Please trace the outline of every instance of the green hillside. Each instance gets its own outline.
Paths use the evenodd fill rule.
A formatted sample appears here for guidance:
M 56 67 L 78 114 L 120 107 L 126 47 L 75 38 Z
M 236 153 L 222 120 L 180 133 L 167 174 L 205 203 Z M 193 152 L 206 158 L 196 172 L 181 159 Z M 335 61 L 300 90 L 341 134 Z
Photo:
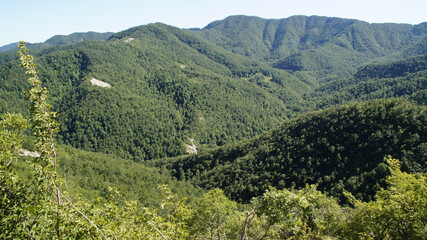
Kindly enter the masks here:
M 427 23 L 412 26 L 407 24 L 371 24 L 357 20 L 314 16 L 295 16 L 283 19 L 264 19 L 256 17 L 242 16 L 230 16 L 225 19 L 214 22 L 195 32 L 209 41 L 233 52 L 267 62 L 278 68 L 299 72 L 314 71 L 317 78 L 316 82 L 347 75 L 354 68 L 365 62 L 384 57 L 391 58 L 408 57 L 408 55 L 426 54 L 426 37 Z
M 67 45 L 79 43 L 85 41 L 104 41 L 108 39 L 113 33 L 109 32 L 104 33 L 90 32 L 80 32 L 78 33 L 74 33 L 67 35 L 56 35 L 43 42 L 39 43 L 28 44 L 28 47 L 33 55 L 41 55 L 45 54 L 51 50 L 49 50 L 54 47 Z M 16 52 L 18 43 L 13 43 L 0 47 L 0 66 L 7 63 L 11 62 L 17 59 Z M 45 53 L 43 50 L 47 50 Z
M 211 24 L 200 30 L 184 30 L 159 23 L 136 27 L 111 35 L 107 41 L 86 41 L 49 48 L 39 52 L 36 59 L 41 76 L 50 92 L 50 101 L 59 113 L 60 129 L 58 138 L 63 143 L 87 150 L 115 154 L 138 161 L 186 154 L 186 147 L 194 142 L 196 146 L 206 148 L 218 146 L 250 138 L 275 127 L 284 120 L 308 111 L 337 105 L 356 100 L 360 101 L 385 97 L 407 97 L 411 95 L 422 101 L 422 92 L 425 88 L 425 57 L 416 57 L 396 64 L 391 61 L 403 57 L 403 52 L 410 56 L 423 52 L 422 42 L 425 37 L 425 24 L 413 26 L 396 24 L 372 25 L 360 21 L 334 18 L 298 16 L 280 20 L 267 20 L 254 17 L 234 16 Z M 28 87 L 24 81 L 23 72 L 14 62 L 2 64 L 0 71 L 0 112 L 27 112 L 23 91 Z M 56 36 L 47 41 L 57 45 L 79 41 L 83 38 L 109 36 L 92 33 L 76 34 L 66 36 Z M 369 65 L 370 61 L 384 62 L 388 58 L 388 68 L 403 73 L 384 77 L 378 75 L 387 70 L 387 66 Z M 303 57 L 291 62 L 305 65 L 294 69 L 278 65 L 296 56 Z M 92 78 L 110 84 L 111 88 L 104 88 L 91 84 Z M 351 46 L 344 47 L 339 44 L 340 39 L 351 42 Z M 398 64 L 408 66 L 413 65 L 409 70 L 394 68 Z M 316 61 L 312 67 L 310 61 Z M 252 50 L 247 54 L 241 52 Z
M 60 166 L 59 173 L 67 180 L 67 188 L 73 196 L 78 196 L 88 201 L 92 201 L 99 197 L 108 198 L 109 188 L 114 188 L 122 194 L 122 199 L 128 201 L 135 200 L 145 206 L 157 208 L 162 199 L 161 193 L 158 189 L 158 186 L 167 184 L 173 192 L 178 193 L 181 197 L 194 198 L 202 195 L 202 190 L 194 187 L 189 182 L 178 181 L 170 177 L 170 173 L 164 168 L 151 168 L 130 160 L 123 159 L 111 154 L 94 153 L 76 149 L 68 146 L 59 146 L 57 149 L 58 159 Z
M 160 168 L 148 167 L 144 164 L 121 158 L 114 154 L 106 154 L 86 151 L 69 146 L 56 144 L 57 161 L 59 166 L 58 172 L 66 180 L 66 191 L 77 199 L 90 202 L 94 201 L 98 198 L 104 199 L 108 199 L 110 194 L 114 191 L 120 192 L 120 201 L 137 201 L 138 203 L 151 208 L 157 208 L 162 199 L 161 192 L 157 189 L 161 185 L 168 185 L 173 192 L 178 194 L 191 200 L 202 195 L 204 190 L 194 187 L 188 182 L 176 180 L 166 168 Z M 21 156 L 14 164 L 17 172 L 19 176 L 24 178 L 31 175 L 29 164 L 35 157 Z M 27 137 L 24 142 L 22 148 L 33 152 L 37 151 L 32 138 Z
M 89 42 L 63 48 L 57 48 L 37 58 L 41 79 L 46 80 L 45 86 L 50 90 L 50 99 L 60 115 L 61 124 L 59 137 L 63 143 L 87 150 L 114 153 L 138 161 L 161 157 L 185 154 L 185 145 L 193 138 L 198 144 L 219 145 L 254 136 L 277 125 L 292 114 L 283 102 L 290 101 L 297 101 L 309 87 L 292 75 L 234 54 L 204 42 L 193 47 L 187 41 L 201 41 L 185 31 L 161 24 L 155 24 L 130 29 L 112 36 L 108 42 Z M 21 70 L 14 64 L 6 64 L 1 71 L 1 87 L 2 111 L 16 111 L 25 112 L 25 100 L 22 92 L 27 87 Z M 92 77 L 111 84 L 112 88 L 104 88 L 90 84 Z M 259 80 L 251 80 L 256 75 Z
M 261 195 L 270 185 L 279 188 L 301 188 L 308 184 L 317 184 L 319 189 L 340 197 L 345 189 L 359 198 L 369 200 L 381 187 L 388 172 L 383 160 L 385 155 L 392 155 L 402 160 L 404 170 L 411 172 L 424 172 L 426 168 L 426 151 L 427 121 L 426 108 L 398 100 L 378 100 L 360 104 L 353 104 L 305 114 L 300 117 L 287 121 L 278 128 L 246 142 L 226 146 L 189 156 L 155 161 L 156 166 L 166 166 L 174 171 L 177 178 L 190 180 L 197 185 L 209 189 L 222 188 L 229 197 L 238 201 L 248 201 L 252 198 Z
M 427 88 L 427 22 L 418 25 L 396 24 L 370 24 L 356 20 L 311 16 L 297 16 L 276 20 L 242 16 L 233 16 L 212 23 L 203 29 L 185 30 L 159 23 L 135 27 L 113 34 L 105 40 L 80 41 L 85 35 L 56 36 L 48 40 L 53 46 L 44 43 L 33 47 L 34 63 L 21 42 L 20 67 L 13 52 L 0 53 L 0 238 L 5 239 L 334 239 L 422 239 L 426 235 L 427 191 L 425 174 L 427 159 Z M 38 158 L 18 156 L 24 149 L 41 152 Z
M 67 35 L 57 35 L 50 38 L 43 43 L 46 44 L 53 46 L 72 44 L 88 40 L 107 40 L 114 33 L 110 32 L 103 33 L 91 32 L 77 32 L 79 33 L 74 33 Z
M 234 16 L 213 23 L 200 30 L 184 30 L 159 23 L 136 27 L 111 35 L 107 41 L 86 41 L 49 48 L 39 52 L 37 59 L 41 76 L 50 92 L 50 100 L 59 114 L 61 124 L 59 138 L 63 143 L 87 150 L 118 154 L 123 157 L 141 161 L 155 158 L 181 155 L 186 153 L 186 145 L 191 145 L 193 138 L 196 146 L 212 147 L 250 138 L 274 127 L 284 120 L 308 111 L 337 105 L 356 100 L 360 101 L 385 97 L 407 97 L 413 94 L 419 100 L 425 87 L 425 57 L 417 57 L 397 63 L 392 60 L 425 52 L 421 44 L 425 38 L 425 23 L 416 26 L 393 24 L 369 24 L 355 20 L 333 18 L 297 16 L 279 20 L 268 20 L 255 17 Z M 1 65 L 0 74 L 0 111 L 27 112 L 23 90 L 27 88 L 22 72 L 14 62 Z M 52 37 L 45 44 L 59 45 L 91 38 L 102 39 L 110 35 L 91 32 Z M 90 84 L 93 78 L 110 84 L 111 88 L 104 88 Z M 383 66 L 368 64 L 372 61 L 386 62 Z M 382 76 L 387 71 L 401 73 Z M 283 67 L 295 63 L 301 67 Z
M 11 43 L 0 47 L 0 52 L 5 52 L 9 51 L 14 50 L 17 48 L 18 44 L 19 43 Z
M 397 61 L 393 61 L 385 63 L 370 64 L 363 67 L 352 76 L 346 79 L 341 79 L 330 82 L 316 89 L 311 93 L 306 94 L 304 98 L 308 104 L 311 104 L 311 109 L 320 109 L 337 105 L 353 101 L 363 101 L 384 98 L 406 97 L 425 105 L 426 98 L 422 98 L 427 88 L 427 54 L 415 57 Z

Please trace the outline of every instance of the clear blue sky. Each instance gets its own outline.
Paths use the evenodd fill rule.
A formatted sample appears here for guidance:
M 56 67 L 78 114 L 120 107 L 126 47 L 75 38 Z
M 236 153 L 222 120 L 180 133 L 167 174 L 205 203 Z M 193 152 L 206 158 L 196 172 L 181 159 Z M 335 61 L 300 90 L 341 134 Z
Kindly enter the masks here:
M 373 23 L 391 22 L 416 24 L 427 21 L 427 0 L 354 0 L 350 1 L 342 0 L 148 0 L 32 0 L 0 0 L 0 46 L 22 40 L 29 42 L 43 42 L 54 35 L 61 34 L 65 35 L 75 32 L 85 32 L 89 31 L 104 32 L 110 31 L 117 32 L 135 26 L 156 22 L 161 22 L 181 28 L 202 27 L 215 20 L 219 20 L 231 15 L 244 15 L 257 16 L 265 18 L 284 18 L 294 15 L 310 15 L 328 16 L 357 19 Z

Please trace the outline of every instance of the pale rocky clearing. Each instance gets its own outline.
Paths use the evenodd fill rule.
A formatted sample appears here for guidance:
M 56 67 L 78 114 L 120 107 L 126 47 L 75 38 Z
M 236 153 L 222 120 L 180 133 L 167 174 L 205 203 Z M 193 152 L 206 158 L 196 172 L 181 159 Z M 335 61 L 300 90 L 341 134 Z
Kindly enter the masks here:
M 111 87 L 111 85 L 105 82 L 99 80 L 95 78 L 93 78 L 90 80 L 92 84 L 98 86 L 103 87 L 107 87 L 107 88 Z
M 193 145 L 186 145 L 186 152 L 189 154 L 196 154 L 198 153 L 197 148 L 197 147 L 194 142 L 194 140 L 192 137 L 190 140 L 192 144 Z
M 128 38 L 123 42 L 127 43 L 132 41 L 136 38 Z

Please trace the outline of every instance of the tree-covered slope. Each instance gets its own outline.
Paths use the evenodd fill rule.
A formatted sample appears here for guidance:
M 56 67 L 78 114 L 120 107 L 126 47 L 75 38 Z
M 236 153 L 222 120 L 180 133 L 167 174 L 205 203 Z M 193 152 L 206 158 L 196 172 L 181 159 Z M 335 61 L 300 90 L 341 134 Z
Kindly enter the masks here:
M 310 109 L 320 109 L 337 105 L 353 101 L 364 101 L 382 98 L 401 97 L 409 98 L 425 105 L 426 101 L 424 95 L 427 88 L 427 55 L 422 55 L 412 58 L 384 63 L 370 64 L 360 68 L 353 76 L 346 79 L 341 79 L 329 82 L 309 93 L 304 96 L 306 104 L 311 105 Z
M 54 46 L 72 44 L 88 40 L 107 40 L 114 33 L 110 32 L 103 33 L 93 32 L 78 32 L 67 35 L 56 35 L 50 38 L 43 43 L 46 44 Z
M 114 153 L 140 161 L 160 157 L 181 155 L 185 153 L 185 144 L 189 144 L 192 137 L 198 144 L 218 145 L 250 137 L 272 128 L 291 115 L 291 110 L 287 109 L 285 102 L 302 100 L 301 94 L 308 91 L 309 87 L 297 78 L 285 72 L 232 53 L 200 40 L 189 32 L 162 24 L 152 24 L 138 27 L 113 35 L 107 42 L 84 42 L 70 46 L 50 49 L 35 60 L 39 63 L 40 76 L 49 90 L 52 103 L 59 114 L 60 128 L 59 137 L 63 143 L 87 150 Z M 23 80 L 23 73 L 14 63 L 3 65 L 0 71 L 2 111 L 18 111 L 25 112 L 25 102 L 22 91 L 28 87 Z M 107 83 L 113 87 L 104 88 L 90 84 L 92 77 Z
M 400 158 L 406 171 L 426 171 L 426 126 L 427 122 L 426 108 L 399 100 L 379 100 L 359 104 L 352 104 L 326 110 L 305 114 L 300 117 L 287 121 L 278 128 L 253 139 L 239 144 L 229 145 L 195 155 L 163 160 L 159 160 L 153 163 L 173 169 L 178 178 L 190 180 L 197 185 L 208 189 L 218 187 L 224 190 L 228 196 L 239 201 L 248 201 L 253 197 L 261 195 L 269 186 L 281 188 L 292 187 L 300 188 L 308 184 L 318 184 L 319 189 L 341 197 L 344 190 L 366 200 L 371 198 L 383 183 L 384 178 L 388 174 L 386 165 L 383 161 L 385 155 L 392 155 Z
M 256 17 L 242 16 L 233 16 L 214 22 L 202 29 L 194 31 L 198 34 L 213 43 L 239 54 L 252 57 L 269 63 L 278 68 L 299 72 L 314 71 L 317 78 L 335 78 L 342 75 L 363 63 L 384 56 L 397 58 L 401 55 L 408 56 L 427 53 L 425 47 L 427 23 L 422 23 L 414 26 L 407 24 L 371 24 L 357 20 L 314 16 L 295 16 L 283 19 L 264 19 Z
M 180 194 L 183 197 L 195 197 L 201 195 L 202 190 L 194 187 L 189 182 L 178 181 L 170 176 L 169 172 L 165 169 L 148 167 L 130 160 L 123 159 L 111 154 L 106 154 L 89 152 L 62 145 L 57 147 L 57 151 L 59 166 L 59 174 L 65 178 L 67 182 L 67 187 L 71 194 L 89 200 L 94 200 L 98 197 L 108 198 L 110 193 L 109 189 L 114 188 L 121 193 L 126 201 L 137 201 L 146 206 L 157 207 L 161 201 L 162 197 L 158 187 L 165 184 L 169 186 L 173 192 Z
M 19 43 L 11 43 L 0 47 L 0 53 L 3 52 L 9 51 L 11 50 L 15 50 L 17 48 L 18 44 Z
M 370 24 L 354 20 L 334 18 L 298 16 L 279 20 L 269 20 L 253 17 L 235 16 L 213 23 L 201 30 L 184 30 L 159 23 L 136 27 L 114 34 L 107 41 L 86 41 L 44 49 L 36 54 L 36 61 L 39 66 L 40 75 L 49 91 L 50 101 L 59 113 L 61 125 L 58 137 L 63 143 L 88 150 L 115 154 L 140 161 L 148 159 L 186 154 L 186 145 L 213 147 L 249 138 L 273 128 L 286 119 L 308 111 L 337 105 L 355 100 L 360 101 L 385 97 L 409 97 L 422 103 L 425 89 L 425 72 L 421 67 L 425 65 L 425 57 L 416 57 L 400 62 L 390 62 L 405 55 L 411 56 L 426 51 L 423 43 L 426 25 Z M 0 112 L 27 112 L 23 91 L 28 87 L 24 81 L 24 73 L 13 61 L 0 66 Z M 277 65 L 285 58 L 293 58 L 298 55 L 304 66 L 314 65 L 308 68 L 284 68 Z M 90 83 L 93 78 L 110 84 L 110 88 L 103 88 Z M 403 72 L 398 75 L 380 76 L 387 71 Z M 66 38 L 72 42 L 83 36 L 76 34 Z M 381 63 L 387 61 L 384 65 L 368 65 L 373 59 Z M 65 41 L 55 36 L 52 41 L 58 44 Z M 409 67 L 409 72 L 405 73 L 404 66 Z M 254 51 L 247 54 L 243 50 Z M 347 42 L 340 45 L 341 40 Z
M 288 60 L 242 56 L 205 40 L 192 30 L 183 30 L 162 24 L 152 24 L 129 29 L 113 35 L 106 41 L 87 41 L 45 49 L 36 54 L 37 72 L 23 45 L 20 54 L 22 65 L 30 72 L 33 97 L 33 115 L 26 120 L 19 114 L 0 114 L 1 225 L 0 238 L 76 238 L 155 239 L 235 238 L 284 239 L 376 238 L 419 239 L 425 235 L 426 184 L 424 174 L 427 162 L 426 56 L 417 54 L 425 51 L 424 23 L 413 27 L 413 39 L 419 40 L 400 49 L 391 50 L 379 59 L 374 50 L 379 46 L 364 45 L 345 52 L 315 41 L 290 56 L 301 59 L 301 68 L 294 69 L 281 66 Z M 23 91 L 29 87 L 23 72 L 14 62 L 0 64 L 0 113 L 13 112 L 28 113 Z M 37 147 L 27 143 L 22 147 L 41 152 L 41 158 L 17 157 L 28 122 L 32 125 Z M 60 124 L 58 141 L 81 149 L 55 144 L 53 137 L 56 123 L 37 78 L 49 89 L 48 100 L 59 113 Z M 198 154 L 185 156 L 186 145 L 198 145 Z M 339 206 L 334 196 L 349 202 L 354 206 Z M 239 206 L 225 197 L 221 188 L 232 199 L 244 204 Z M 140 161 L 165 157 L 147 162 L 151 167 L 130 160 Z M 190 196 L 190 204 L 177 196 L 176 192 L 183 197 Z M 210 189 L 200 199 L 200 188 Z M 399 96 L 395 99 L 367 100 Z M 309 110 L 331 108 L 303 114 Z M 321 18 L 327 22 L 342 20 Z M 355 30 L 355 38 L 363 36 Z M 355 200 L 347 191 L 363 201 Z
M 144 164 L 121 158 L 114 154 L 108 154 L 85 151 L 71 147 L 66 145 L 56 144 L 56 150 L 59 175 L 66 180 L 66 191 L 77 199 L 88 201 L 94 201 L 98 198 L 108 199 L 112 193 L 116 191 L 120 193 L 121 199 L 127 201 L 138 201 L 140 204 L 154 208 L 158 207 L 162 199 L 161 191 L 157 188 L 162 185 L 168 185 L 172 191 L 186 198 L 194 198 L 202 195 L 203 189 L 193 187 L 189 182 L 181 181 L 177 181 L 166 168 L 160 168 L 148 167 Z M 29 163 L 35 157 L 27 156 L 21 156 L 14 162 L 17 174 L 25 179 L 29 174 L 30 168 Z M 37 151 L 32 138 L 27 137 L 24 142 L 23 149 L 28 150 L 33 153 Z
M 62 46 L 67 45 L 74 44 L 85 41 L 105 41 L 114 33 L 110 32 L 103 33 L 93 32 L 79 32 L 66 35 L 56 35 L 43 42 L 38 43 L 28 44 L 28 47 L 33 55 L 38 55 L 43 54 L 43 50 L 44 50 L 58 46 Z M 0 66 L 9 62 L 11 62 L 17 59 L 16 52 L 16 48 L 18 45 L 18 43 L 13 43 L 0 47 Z

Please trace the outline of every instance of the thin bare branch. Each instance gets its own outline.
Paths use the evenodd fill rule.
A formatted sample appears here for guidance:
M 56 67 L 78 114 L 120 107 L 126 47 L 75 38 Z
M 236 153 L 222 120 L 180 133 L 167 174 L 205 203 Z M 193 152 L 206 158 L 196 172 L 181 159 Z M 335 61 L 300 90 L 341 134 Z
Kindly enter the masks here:
M 266 237 L 271 226 L 272 225 L 268 225 L 268 226 L 263 236 L 261 236 L 263 237 L 259 239 L 262 240 Z
M 163 234 L 153 223 L 148 223 L 151 225 L 152 225 L 155 230 L 166 240 L 169 239 L 164 235 Z
M 101 230 L 97 227 L 95 223 L 91 221 L 88 217 L 75 206 L 70 199 L 69 199 L 63 194 L 62 193 L 59 189 L 60 188 L 56 187 L 59 194 L 60 193 L 64 199 L 68 201 L 73 208 L 89 222 L 90 222 L 91 225 L 96 228 L 99 233 L 101 234 L 104 239 L 108 239 L 106 237 Z
M 247 232 L 247 228 L 250 223 L 256 215 L 256 212 L 260 206 L 261 205 L 257 205 L 252 212 L 246 212 L 246 217 L 245 222 L 243 226 L 241 235 L 240 240 L 242 240 L 247 239 L 246 232 Z

